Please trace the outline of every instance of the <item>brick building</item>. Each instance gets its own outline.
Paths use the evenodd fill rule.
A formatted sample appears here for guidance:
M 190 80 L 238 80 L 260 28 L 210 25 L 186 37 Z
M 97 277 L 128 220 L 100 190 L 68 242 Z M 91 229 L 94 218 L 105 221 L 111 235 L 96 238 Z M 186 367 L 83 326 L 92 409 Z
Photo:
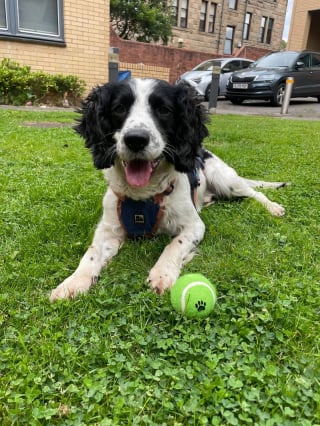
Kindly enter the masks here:
M 320 51 L 320 0 L 294 0 L 290 29 L 288 40 L 287 48 L 291 50 L 299 50 L 308 49 Z
M 12 1 L 0 0 L 0 61 L 4 58 L 9 58 L 18 62 L 22 65 L 29 65 L 33 71 L 41 70 L 50 73 L 75 74 L 86 81 L 88 90 L 95 85 L 108 81 L 108 51 L 110 45 L 120 48 L 120 58 L 122 69 L 130 69 L 133 76 L 146 76 L 162 78 L 172 82 L 182 73 L 204 60 L 214 57 L 234 55 L 239 55 L 254 59 L 271 50 L 280 49 L 287 0 L 173 0 L 173 11 L 176 16 L 176 25 L 173 30 L 175 34 L 169 47 L 121 40 L 114 35 L 110 42 L 109 14 L 110 0 L 91 0 L 90 5 L 87 0 L 34 0 Z
M 233 54 L 243 46 L 253 46 L 270 50 L 280 50 L 287 4 L 287 0 L 173 0 L 173 12 L 175 19 L 174 35 L 171 46 L 180 47 L 225 55 Z
M 0 61 L 4 58 L 9 58 L 23 65 L 29 65 L 33 71 L 41 70 L 49 73 L 74 74 L 85 80 L 89 90 L 98 83 L 108 81 L 109 17 L 110 0 L 91 0 L 89 8 L 87 0 L 40 0 L 25 0 L 21 2 L 0 0 Z

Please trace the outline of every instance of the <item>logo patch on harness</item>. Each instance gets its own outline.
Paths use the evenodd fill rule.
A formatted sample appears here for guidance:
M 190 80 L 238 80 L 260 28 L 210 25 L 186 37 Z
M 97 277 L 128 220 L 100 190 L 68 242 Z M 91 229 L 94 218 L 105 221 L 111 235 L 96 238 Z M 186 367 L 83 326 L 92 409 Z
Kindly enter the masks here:
M 137 224 L 144 224 L 145 222 L 145 218 L 143 214 L 135 214 L 134 217 L 134 223 Z
M 120 220 L 128 235 L 130 238 L 153 235 L 155 232 L 161 217 L 162 210 L 159 203 L 154 202 L 152 199 L 144 200 L 134 200 L 126 197 L 122 200 L 119 200 L 118 207 L 118 212 Z

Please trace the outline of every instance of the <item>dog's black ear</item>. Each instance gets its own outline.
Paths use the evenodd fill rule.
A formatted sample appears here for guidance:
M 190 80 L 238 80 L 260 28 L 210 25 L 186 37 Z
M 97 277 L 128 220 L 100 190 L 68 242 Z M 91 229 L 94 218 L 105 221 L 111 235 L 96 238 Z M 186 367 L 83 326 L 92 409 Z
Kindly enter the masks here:
M 204 106 L 200 102 L 193 90 L 184 86 L 177 86 L 176 101 L 176 111 L 175 146 L 174 163 L 177 171 L 188 172 L 192 170 L 195 166 L 195 159 L 202 151 L 202 141 L 209 134 L 206 126 L 207 116 Z
M 113 90 L 112 85 L 106 84 L 107 85 L 95 87 L 83 102 L 81 107 L 78 111 L 81 115 L 77 125 L 73 128 L 85 139 L 85 144 L 92 154 L 94 164 L 97 169 L 102 169 L 111 167 L 113 163 L 112 155 L 114 142 L 113 137 L 114 133 L 110 119 L 110 101 Z

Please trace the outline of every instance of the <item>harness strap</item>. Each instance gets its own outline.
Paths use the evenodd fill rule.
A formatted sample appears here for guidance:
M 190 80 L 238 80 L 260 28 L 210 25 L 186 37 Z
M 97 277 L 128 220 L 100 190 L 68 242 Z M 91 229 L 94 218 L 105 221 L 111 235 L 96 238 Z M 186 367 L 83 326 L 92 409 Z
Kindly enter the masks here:
M 204 170 L 204 164 L 202 160 L 198 155 L 195 160 L 195 167 L 191 172 L 187 173 L 190 185 L 191 198 L 193 202 L 194 206 L 196 206 L 197 198 L 197 187 L 200 186 L 200 178 L 199 171 L 200 169 Z

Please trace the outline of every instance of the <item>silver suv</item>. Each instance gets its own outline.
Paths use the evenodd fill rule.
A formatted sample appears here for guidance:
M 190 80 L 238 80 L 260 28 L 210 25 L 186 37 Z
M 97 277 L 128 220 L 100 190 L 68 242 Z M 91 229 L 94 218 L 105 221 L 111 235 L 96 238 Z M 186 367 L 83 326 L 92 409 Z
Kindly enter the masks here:
M 188 84 L 194 88 L 200 97 L 204 97 L 208 102 L 210 93 L 213 66 L 220 63 L 221 71 L 219 85 L 219 96 L 224 96 L 226 93 L 226 85 L 229 78 L 232 73 L 237 70 L 241 70 L 248 67 L 254 61 L 244 58 L 232 58 L 220 58 L 208 60 L 201 63 L 191 70 L 181 75 L 176 82 L 176 84 L 183 82 Z

